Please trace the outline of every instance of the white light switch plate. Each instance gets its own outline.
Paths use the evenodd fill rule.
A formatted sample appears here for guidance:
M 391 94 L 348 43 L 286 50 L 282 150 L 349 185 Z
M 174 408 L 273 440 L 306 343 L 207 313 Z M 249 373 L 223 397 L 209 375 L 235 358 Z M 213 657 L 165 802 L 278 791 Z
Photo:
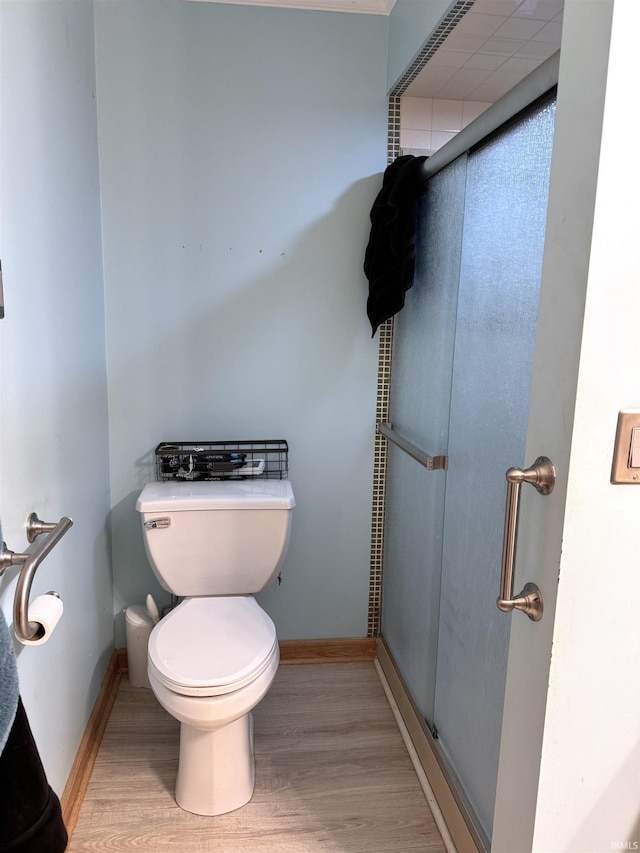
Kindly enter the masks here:
M 611 484 L 640 484 L 640 409 L 624 409 L 619 411 L 611 472 Z

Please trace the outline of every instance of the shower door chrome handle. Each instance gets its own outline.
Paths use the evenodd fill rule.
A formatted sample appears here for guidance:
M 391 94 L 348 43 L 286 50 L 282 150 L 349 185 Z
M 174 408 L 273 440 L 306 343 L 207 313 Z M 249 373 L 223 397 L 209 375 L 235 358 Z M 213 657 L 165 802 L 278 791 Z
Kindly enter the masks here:
M 383 436 L 400 448 L 418 462 L 429 471 L 438 470 L 448 470 L 448 457 L 445 455 L 431 456 L 420 449 L 397 433 L 389 422 L 380 422 L 376 424 L 376 433 Z
M 497 601 L 497 608 L 504 612 L 510 612 L 515 609 L 523 611 L 533 622 L 542 619 L 543 609 L 542 593 L 534 583 L 527 583 L 519 594 L 513 595 L 515 555 L 519 507 L 520 486 L 524 483 L 531 483 L 541 495 L 550 495 L 555 483 L 555 467 L 547 457 L 541 456 L 527 469 L 510 468 L 505 472 L 508 485 L 506 502 L 500 595 Z

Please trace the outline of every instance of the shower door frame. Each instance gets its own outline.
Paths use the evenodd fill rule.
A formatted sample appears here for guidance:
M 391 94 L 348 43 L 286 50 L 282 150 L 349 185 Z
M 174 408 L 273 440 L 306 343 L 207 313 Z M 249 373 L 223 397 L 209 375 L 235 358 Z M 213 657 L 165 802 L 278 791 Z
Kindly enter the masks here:
M 378 643 L 378 662 L 395 701 L 398 705 L 430 784 L 456 847 L 461 850 L 487 851 L 491 846 L 477 825 L 471 808 L 450 771 L 437 739 L 433 734 L 415 702 L 385 640 L 384 635 L 380 632 Z M 522 116 L 535 108 L 537 104 L 551 99 L 557 87 L 560 54 L 555 54 L 528 77 L 429 158 L 424 165 L 425 181 L 458 158 L 502 131 Z
M 569 754 L 576 736 L 568 733 L 569 747 L 544 739 L 547 701 L 551 701 L 549 675 L 558 589 L 558 574 L 563 558 L 565 515 L 574 429 L 588 434 L 588 425 L 574 422 L 585 305 L 590 272 L 590 257 L 600 159 L 600 136 L 605 120 L 613 0 L 597 4 L 572 4 L 565 12 L 563 29 L 545 247 L 526 454 L 528 460 L 543 452 L 554 460 L 558 473 L 554 495 L 540 502 L 525 495 L 525 519 L 518 546 L 519 569 L 545 591 L 545 615 L 537 624 L 516 613 L 512 617 L 493 837 L 490 842 L 493 853 L 536 849 L 536 837 L 553 831 L 554 819 L 540 804 L 544 765 Z M 435 797 L 436 817 L 439 810 L 458 850 L 480 849 L 448 780 L 441 770 L 428 735 L 381 639 L 378 656 L 381 673 L 422 764 Z M 579 666 L 586 676 L 589 667 Z

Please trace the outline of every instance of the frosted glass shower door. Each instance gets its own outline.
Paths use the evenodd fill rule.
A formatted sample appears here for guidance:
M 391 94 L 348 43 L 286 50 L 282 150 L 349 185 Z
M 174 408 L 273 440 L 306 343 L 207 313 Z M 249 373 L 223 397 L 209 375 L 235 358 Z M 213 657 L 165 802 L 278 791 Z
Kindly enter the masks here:
M 467 160 L 463 156 L 431 179 L 419 207 L 416 261 L 416 280 L 405 309 L 395 319 L 392 384 L 390 405 L 393 429 L 433 457 L 447 452 L 451 383 L 454 350 Z M 440 582 L 446 477 L 444 471 L 429 472 L 391 443 L 388 448 L 382 631 L 425 720 L 433 725 L 440 600 Z
M 419 708 L 437 739 L 438 747 L 482 838 L 491 839 L 511 618 L 496 609 L 500 575 L 507 468 L 527 465 L 525 450 L 544 239 L 555 104 L 547 102 L 430 178 L 421 210 L 416 281 L 394 331 L 391 413 L 392 427 L 430 454 L 448 454 L 448 472 L 425 472 L 397 448 L 389 448 L 382 632 Z

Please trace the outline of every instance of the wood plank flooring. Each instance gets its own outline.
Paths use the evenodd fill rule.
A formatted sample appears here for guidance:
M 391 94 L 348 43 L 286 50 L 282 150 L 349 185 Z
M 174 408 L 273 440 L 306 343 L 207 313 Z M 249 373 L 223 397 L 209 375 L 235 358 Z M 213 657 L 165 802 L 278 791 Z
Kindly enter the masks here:
M 179 809 L 173 798 L 178 749 L 179 725 L 159 706 L 150 690 L 132 688 L 124 676 L 67 853 L 90 851 L 152 851 L 156 853 L 315 853 L 322 850 L 358 853 L 445 853 L 445 848 L 418 781 L 372 662 L 282 666 L 268 695 L 255 710 L 256 785 L 253 799 L 240 810 L 217 817 L 196 816 Z

